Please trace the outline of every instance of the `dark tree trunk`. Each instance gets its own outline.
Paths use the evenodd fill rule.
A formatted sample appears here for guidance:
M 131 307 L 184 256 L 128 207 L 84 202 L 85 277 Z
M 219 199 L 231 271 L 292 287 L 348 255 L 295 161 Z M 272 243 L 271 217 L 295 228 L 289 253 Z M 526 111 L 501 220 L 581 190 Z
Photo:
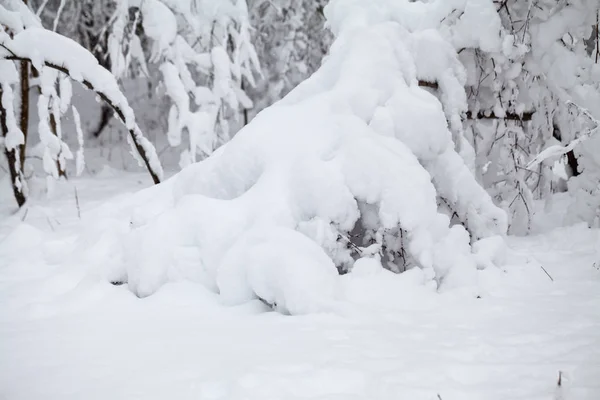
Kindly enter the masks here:
M 57 121 L 55 116 L 54 113 L 50 112 L 49 117 L 49 123 L 51 130 L 52 133 L 56 136 L 58 136 L 57 129 Z M 66 170 L 65 171 L 63 164 L 62 166 L 59 160 L 56 160 L 56 165 L 59 177 L 67 177 Z M 60 152 L 59 155 L 60 157 Z
M 19 207 L 24 206 L 26 199 L 23 189 L 24 179 L 22 168 L 23 162 L 19 159 L 20 155 L 20 148 L 9 150 L 6 146 L 4 151 L 8 162 L 10 178 L 11 178 L 11 184 L 15 198 Z M 8 133 L 6 110 L 0 106 L 0 128 L 3 137 L 6 137 Z M 0 87 L 0 99 L 1 99 L 3 92 Z
M 578 176 L 580 173 L 578 170 L 578 161 L 575 155 L 573 149 L 566 154 L 567 158 L 567 162 L 571 170 L 571 176 L 574 177 Z
M 28 135 L 29 113 L 29 63 L 23 60 L 20 64 L 20 86 L 21 96 L 20 101 L 21 101 L 18 119 L 19 119 L 20 128 L 23 134 L 24 139 L 24 143 L 18 147 L 20 158 L 20 167 L 22 172 L 24 169 L 24 162 L 26 154 L 26 147 Z
M 580 173 L 578 169 L 578 161 L 573 150 L 566 153 L 567 161 L 567 165 L 571 171 L 569 177 L 577 177 Z M 553 137 L 558 140 L 562 142 L 562 135 L 558 126 L 554 123 L 553 130 Z

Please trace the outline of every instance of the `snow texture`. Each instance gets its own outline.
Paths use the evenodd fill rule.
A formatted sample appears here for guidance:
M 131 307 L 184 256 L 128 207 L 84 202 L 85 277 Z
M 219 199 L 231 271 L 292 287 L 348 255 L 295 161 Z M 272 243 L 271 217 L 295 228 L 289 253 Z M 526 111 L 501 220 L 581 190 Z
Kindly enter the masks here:
M 543 213 L 540 203 L 534 222 L 544 223 L 544 233 L 526 238 L 508 237 L 504 251 L 505 267 L 479 270 L 480 299 L 459 290 L 437 293 L 427 271 L 415 268 L 399 275 L 384 269 L 377 257 L 357 259 L 351 272 L 338 278 L 337 303 L 324 314 L 290 317 L 275 313 L 258 300 L 240 306 L 222 305 L 222 298 L 200 284 L 179 280 L 165 285 L 151 297 L 140 300 L 124 287 L 108 283 L 119 279 L 118 268 L 110 275 L 110 266 L 119 265 L 119 242 L 130 227 L 121 217 L 144 198 L 149 205 L 156 190 L 133 194 L 147 183 L 143 175 L 113 172 L 59 183 L 54 199 L 31 197 L 25 208 L 13 216 L 14 206 L 8 189 L 0 192 L 0 395 L 8 399 L 47 400 L 166 398 L 212 400 L 317 399 L 321 400 L 346 399 L 364 400 L 406 398 L 417 400 L 454 399 L 458 400 L 555 399 L 597 400 L 599 393 L 600 272 L 598 268 L 600 231 L 581 225 L 558 229 L 569 196 L 556 197 L 557 206 L 551 215 Z M 312 260 L 313 244 L 291 230 L 262 231 L 245 237 L 243 241 L 301 242 L 292 249 L 304 249 Z M 179 248 L 180 265 L 198 263 L 192 246 Z M 77 216 L 72 187 L 78 188 L 82 219 Z M 269 277 L 290 277 L 284 270 Z M 495 246 L 488 242 L 479 251 Z M 306 283 L 310 277 L 296 277 Z M 261 292 L 267 298 L 270 287 Z

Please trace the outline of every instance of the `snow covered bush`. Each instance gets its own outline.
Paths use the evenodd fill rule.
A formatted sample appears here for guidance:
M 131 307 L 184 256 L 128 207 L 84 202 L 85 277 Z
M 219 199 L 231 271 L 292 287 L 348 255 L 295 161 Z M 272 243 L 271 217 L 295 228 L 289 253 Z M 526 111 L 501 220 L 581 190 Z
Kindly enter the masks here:
M 161 182 L 162 169 L 154 148 L 150 142 L 145 138 L 137 125 L 133 113 L 112 74 L 100 66 L 92 54 L 70 39 L 42 28 L 36 16 L 21 1 L 11 0 L 4 0 L 5 5 L 0 5 L 0 94 L 1 128 L 3 133 L 5 149 L 9 163 L 12 184 L 16 199 L 20 206 L 24 204 L 27 195 L 26 182 L 23 175 L 24 152 L 17 151 L 17 146 L 25 144 L 25 135 L 15 120 L 13 86 L 24 82 L 23 77 L 19 80 L 14 62 L 30 63 L 38 76 L 39 93 L 37 110 L 39 118 L 38 132 L 43 150 L 43 162 L 45 171 L 54 178 L 64 174 L 66 160 L 74 157 L 62 137 L 60 118 L 69 108 L 72 89 L 69 81 L 61 73 L 91 89 L 113 109 L 128 129 L 132 153 L 140 158 L 140 163 L 146 166 L 155 183 Z M 72 107 L 80 148 L 77 154 L 77 170 L 79 174 L 83 167 L 83 137 L 77 110 Z
M 259 297 L 284 312 L 299 313 L 322 309 L 335 297 L 335 272 L 350 272 L 355 260 L 368 257 L 377 258 L 385 268 L 398 272 L 419 267 L 442 288 L 476 284 L 476 270 L 493 264 L 494 254 L 473 250 L 471 244 L 481 239 L 505 234 L 507 224 L 505 212 L 495 206 L 456 150 L 446 118 L 458 129 L 460 107 L 466 107 L 466 96 L 460 97 L 464 72 L 453 48 L 423 20 L 408 30 L 406 13 L 422 11 L 423 4 L 389 0 L 369 1 L 333 0 L 325 10 L 336 38 L 324 65 L 280 102 L 264 110 L 231 140 L 205 160 L 190 166 L 163 184 L 143 193 L 131 217 L 131 231 L 123 241 L 122 278 L 139 297 L 152 294 L 166 281 L 183 277 L 198 280 L 222 294 L 225 301 L 233 304 Z M 419 79 L 436 79 L 448 94 L 447 104 L 457 104 L 454 110 L 445 110 L 438 99 L 419 86 Z M 486 45 L 487 36 L 462 36 L 464 41 Z M 444 64 L 432 64 L 428 55 L 434 51 Z M 433 22 L 437 15 L 422 14 Z M 460 25 L 454 33 L 458 38 Z

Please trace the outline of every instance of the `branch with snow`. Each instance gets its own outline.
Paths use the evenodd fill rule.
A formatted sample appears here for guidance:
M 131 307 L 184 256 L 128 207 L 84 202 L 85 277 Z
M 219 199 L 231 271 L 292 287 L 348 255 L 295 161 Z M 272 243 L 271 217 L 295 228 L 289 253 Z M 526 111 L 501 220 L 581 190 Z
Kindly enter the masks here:
M 72 40 L 47 30 L 39 28 L 29 28 L 15 35 L 12 39 L 6 35 L 0 35 L 0 59 L 16 61 L 28 61 L 39 71 L 43 67 L 51 68 L 67 74 L 70 78 L 81 83 L 86 87 L 93 91 L 113 109 L 127 128 L 130 134 L 129 138 L 132 144 L 132 150 L 139 155 L 155 183 L 161 182 L 163 172 L 155 150 L 151 143 L 144 137 L 136 123 L 134 115 L 125 97 L 120 90 L 114 76 L 99 64 L 93 55 Z
M 548 159 L 561 156 L 571 151 L 580 144 L 592 137 L 600 131 L 600 121 L 593 117 L 588 110 L 570 101 L 567 101 L 568 106 L 576 108 L 594 125 L 593 128 L 587 130 L 576 139 L 572 140 L 567 146 L 559 146 L 557 145 L 551 146 L 541 152 L 537 155 L 527 164 L 526 168 L 531 169 Z

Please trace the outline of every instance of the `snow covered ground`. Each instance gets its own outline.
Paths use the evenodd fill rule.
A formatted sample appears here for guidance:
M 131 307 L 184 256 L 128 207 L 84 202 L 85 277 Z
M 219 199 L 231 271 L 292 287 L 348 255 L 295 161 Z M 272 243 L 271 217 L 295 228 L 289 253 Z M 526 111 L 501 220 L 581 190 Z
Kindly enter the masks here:
M 218 296 L 198 284 L 185 281 L 167 283 L 152 296 L 139 300 L 125 285 L 114 286 L 92 272 L 97 261 L 105 259 L 111 238 L 102 235 L 107 213 L 128 201 L 132 193 L 150 184 L 147 175 L 113 173 L 108 170 L 95 177 L 77 179 L 59 184 L 52 199 L 33 200 L 17 214 L 6 181 L 0 192 L 0 400 L 37 399 L 150 399 L 263 400 L 322 399 L 501 400 L 600 399 L 600 232 L 581 226 L 553 228 L 561 213 L 537 216 L 540 235 L 523 238 L 510 237 L 506 267 L 479 271 L 481 287 L 479 299 L 467 291 L 456 290 L 438 294 L 423 284 L 419 270 L 396 275 L 365 265 L 340 279 L 338 305 L 331 312 L 290 317 L 269 310 L 259 300 L 231 308 L 222 304 Z M 89 242 L 85 254 L 76 253 L 81 242 Z M 561 388 L 556 386 L 562 371 Z M 557 210 L 563 206 L 558 196 Z

